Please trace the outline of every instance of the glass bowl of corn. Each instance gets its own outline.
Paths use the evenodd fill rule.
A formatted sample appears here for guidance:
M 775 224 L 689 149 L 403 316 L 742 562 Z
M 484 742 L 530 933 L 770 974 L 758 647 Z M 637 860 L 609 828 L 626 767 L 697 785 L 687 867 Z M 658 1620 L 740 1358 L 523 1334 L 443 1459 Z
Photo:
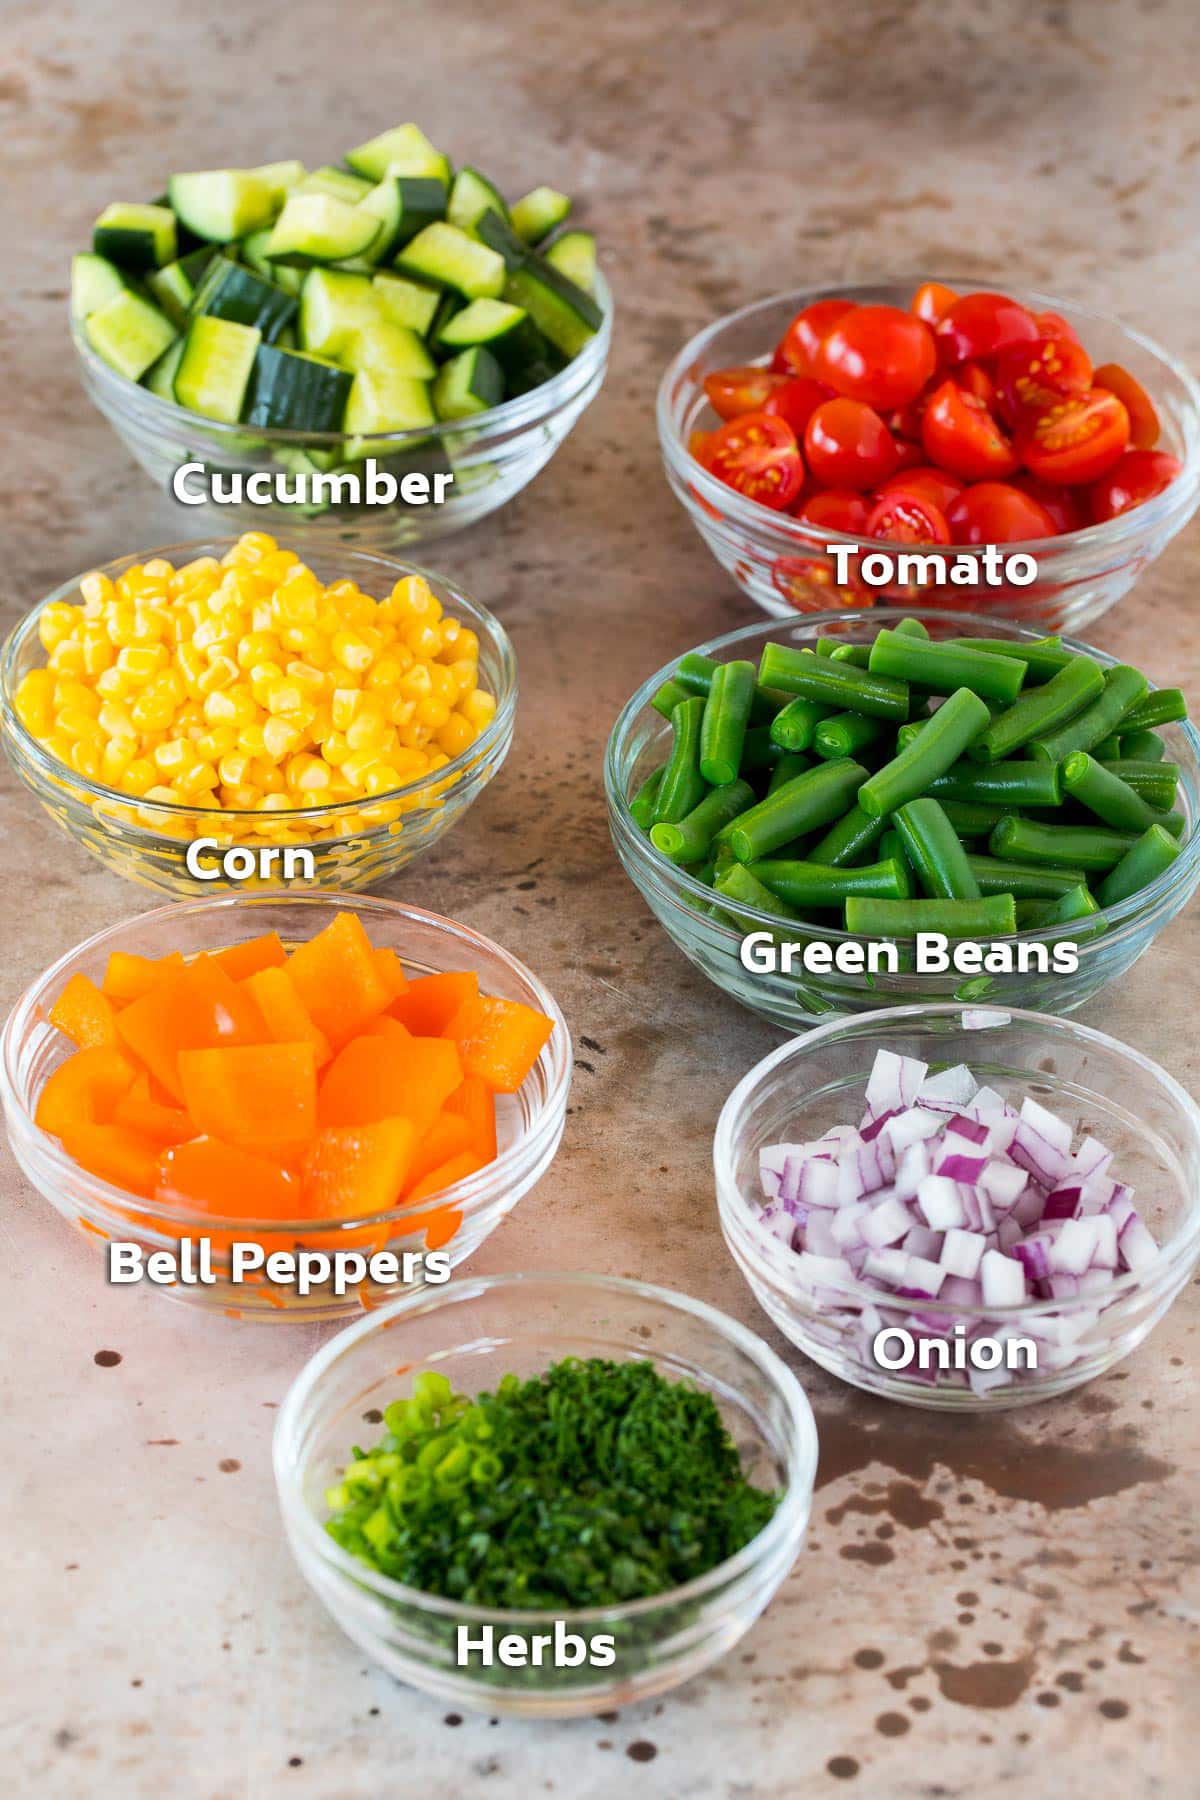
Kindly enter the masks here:
M 493 615 L 455 586 L 407 563 L 341 547 L 295 554 L 262 532 L 128 555 L 63 584 L 24 616 L 0 652 L 0 728 L 13 769 L 57 824 L 118 874 L 179 896 L 280 886 L 355 891 L 375 886 L 434 843 L 463 813 L 502 764 L 512 740 L 517 689 L 515 658 L 507 634 Z

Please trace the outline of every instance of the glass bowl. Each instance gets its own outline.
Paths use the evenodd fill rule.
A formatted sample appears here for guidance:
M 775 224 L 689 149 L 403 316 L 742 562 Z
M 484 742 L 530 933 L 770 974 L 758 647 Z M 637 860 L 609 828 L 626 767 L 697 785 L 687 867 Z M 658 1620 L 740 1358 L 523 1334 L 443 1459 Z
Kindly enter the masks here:
M 986 1029 L 963 1024 L 967 1016 L 955 1005 L 901 1007 L 827 1024 L 778 1048 L 748 1073 L 725 1102 L 714 1138 L 714 1160 L 719 1216 L 727 1245 L 762 1308 L 783 1333 L 820 1366 L 857 1387 L 913 1405 L 952 1411 L 1001 1410 L 1060 1395 L 1106 1372 L 1141 1343 L 1184 1287 L 1200 1256 L 1200 1108 L 1170 1075 L 1135 1049 L 1075 1022 L 1022 1011 L 992 1012 Z M 797 1279 L 795 1254 L 759 1222 L 758 1151 L 770 1143 L 811 1140 L 836 1123 L 858 1123 L 867 1076 L 880 1047 L 942 1067 L 962 1062 L 1015 1106 L 1028 1094 L 1114 1150 L 1113 1176 L 1134 1188 L 1137 1207 L 1161 1247 L 1159 1256 L 1143 1270 L 1118 1276 L 1102 1293 L 1000 1309 L 906 1300 L 847 1277 L 844 1294 L 816 1296 Z M 969 1383 L 967 1371 L 888 1371 L 877 1366 L 868 1344 L 885 1326 L 950 1338 L 957 1320 L 970 1335 L 1014 1332 L 1038 1343 L 1038 1368 L 1009 1374 L 1002 1368 Z
M 974 998 L 1068 1014 L 1129 968 L 1188 901 L 1200 881 L 1200 734 L 1189 722 L 1162 728 L 1169 758 L 1182 766 L 1177 803 L 1187 817 L 1183 853 L 1167 872 L 1137 894 L 1079 924 L 1017 934 L 1006 942 L 1078 943 L 1078 967 L 1073 973 L 972 976 L 904 973 L 752 974 L 741 965 L 738 949 L 746 932 L 770 929 L 780 936 L 780 918 L 721 898 L 722 918 L 712 916 L 714 893 L 656 851 L 629 811 L 629 799 L 668 753 L 671 726 L 649 703 L 678 661 L 678 657 L 647 680 L 628 701 L 613 727 L 604 762 L 610 832 L 622 865 L 674 942 L 718 987 L 755 1012 L 793 1031 L 832 1013 L 871 1010 L 882 1004 Z M 1018 639 L 1040 636 L 1037 630 L 977 615 L 911 608 L 838 611 L 741 628 L 697 647 L 719 661 L 745 657 L 757 663 L 765 642 L 814 647 L 819 636 L 841 635 L 849 642 L 871 642 L 877 630 L 910 616 L 921 618 L 933 636 L 980 635 Z M 806 924 L 785 929 L 783 936 L 832 945 L 867 942 L 837 927 Z M 1074 640 L 1063 641 L 1108 668 L 1116 659 Z
M 500 621 L 457 586 L 417 566 L 331 544 L 323 549 L 304 549 L 304 560 L 324 584 L 347 576 L 376 599 L 407 575 L 423 576 L 448 613 L 470 627 L 479 639 L 479 684 L 496 697 L 496 713 L 472 744 L 437 771 L 370 800 L 297 808 L 284 814 L 206 809 L 136 799 L 78 775 L 50 754 L 16 716 L 15 695 L 23 675 L 46 662 L 37 627 L 42 610 L 57 602 L 78 603 L 79 575 L 64 583 L 26 614 L 11 632 L 0 654 L 0 730 L 13 770 L 53 820 L 86 849 L 122 876 L 159 891 L 190 897 L 261 886 L 356 891 L 379 884 L 437 841 L 463 814 L 503 764 L 512 742 L 517 695 L 517 670 L 512 644 Z M 191 841 L 201 837 L 258 851 L 305 848 L 313 852 L 314 874 L 283 872 L 280 860 L 260 876 L 233 881 L 205 852 L 206 875 L 190 874 L 185 861 Z M 114 579 L 132 565 L 160 557 L 175 562 L 224 555 L 238 540 L 227 538 L 137 552 L 104 565 L 100 572 Z
M 702 382 L 707 374 L 729 365 L 763 364 L 797 311 L 829 295 L 906 308 L 920 279 L 795 289 L 746 306 L 694 336 L 669 365 L 658 390 L 657 425 L 668 481 L 714 556 L 759 607 L 777 617 L 847 605 L 871 606 L 874 594 L 867 587 L 839 588 L 825 545 L 873 543 L 773 511 L 741 496 L 702 468 L 687 450 L 690 432 L 720 423 L 707 404 Z M 1155 401 L 1163 427 L 1162 446 L 1179 457 L 1183 471 L 1165 493 L 1112 521 L 1032 544 L 1004 546 L 1006 552 L 1026 550 L 1037 559 L 1038 580 L 1029 587 L 928 588 L 920 595 L 925 605 L 961 605 L 966 592 L 973 610 L 1037 624 L 1043 632 L 1078 629 L 1111 609 L 1193 515 L 1200 500 L 1200 386 L 1185 367 L 1149 339 L 1107 316 L 1037 292 L 1005 286 L 1005 291 L 1035 310 L 1054 310 L 1076 329 L 1097 366 L 1115 360 L 1137 377 Z M 947 278 L 949 285 L 968 292 L 980 288 L 978 280 Z M 978 559 L 983 548 L 955 545 L 955 554 Z M 874 547 L 892 551 L 912 547 L 876 543 Z
M 382 1309 L 336 1337 L 306 1365 L 283 1402 L 275 1432 L 274 1465 L 285 1528 L 302 1573 L 347 1635 L 395 1677 L 443 1701 L 490 1713 L 561 1717 L 609 1710 L 669 1690 L 730 1651 L 768 1604 L 797 1557 L 809 1515 L 817 1458 L 817 1435 L 808 1401 L 796 1377 L 756 1335 L 701 1301 L 644 1283 L 595 1275 L 524 1273 L 458 1280 L 448 1289 Z M 403 1585 L 363 1565 L 334 1542 L 323 1528 L 325 1489 L 340 1476 L 353 1446 L 377 1435 L 362 1423 L 411 1390 L 414 1373 L 435 1368 L 467 1396 L 495 1388 L 504 1373 L 530 1378 L 564 1356 L 650 1361 L 670 1380 L 686 1379 L 712 1394 L 752 1481 L 783 1491 L 771 1521 L 738 1554 L 678 1589 L 616 1607 L 580 1609 L 553 1615 L 579 1637 L 611 1633 L 617 1658 L 609 1668 L 457 1667 L 455 1647 L 458 1626 L 524 1635 L 551 1629 L 547 1612 L 493 1610 L 451 1601 Z
M 386 554 L 461 530 L 503 506 L 541 471 L 598 393 L 607 368 L 614 300 L 602 273 L 597 272 L 595 297 L 604 314 L 599 331 L 564 369 L 536 389 L 468 419 L 434 427 L 356 436 L 354 458 L 346 458 L 344 434 L 249 427 L 216 421 L 191 412 L 118 375 L 90 347 L 79 320 L 71 319 L 71 333 L 85 390 L 132 455 L 159 488 L 169 492 L 176 470 L 184 463 L 201 462 L 207 474 L 248 476 L 262 469 L 291 478 L 298 457 L 316 459 L 321 467 L 361 474 L 364 458 L 374 458 L 381 473 L 454 474 L 453 486 L 443 504 L 373 506 L 334 502 L 317 509 L 278 502 L 209 505 L 225 524 L 286 534 L 298 543 L 326 542 Z M 188 488 L 200 490 L 202 477 L 192 476 Z
M 338 1296 L 327 1282 L 303 1297 L 294 1286 L 272 1287 L 256 1274 L 250 1285 L 232 1282 L 229 1269 L 229 1239 L 255 1241 L 267 1250 L 308 1248 L 423 1253 L 426 1229 L 453 1208 L 461 1220 L 445 1247 L 453 1267 L 465 1260 L 547 1171 L 562 1138 L 572 1066 L 569 1030 L 554 997 L 522 963 L 484 936 L 427 910 L 383 899 L 359 898 L 353 905 L 374 945 L 394 948 L 410 976 L 456 969 L 478 971 L 482 991 L 531 1005 L 555 1020 L 555 1030 L 517 1094 L 497 1097 L 498 1156 L 483 1169 L 416 1208 L 397 1208 L 365 1218 L 296 1221 L 237 1219 L 194 1213 L 129 1194 L 79 1167 L 56 1140 L 36 1127 L 33 1116 L 41 1087 L 70 1047 L 48 1021 L 48 1011 L 70 975 L 81 971 L 99 984 L 111 951 L 156 957 L 181 949 L 186 957 L 276 930 L 288 948 L 314 937 L 343 909 L 338 897 L 312 894 L 282 897 L 277 893 L 170 904 L 100 932 L 64 956 L 32 984 L 15 1006 L 0 1037 L 0 1077 L 8 1132 L 18 1164 L 29 1181 L 70 1223 L 101 1245 L 112 1239 L 140 1243 L 145 1251 L 177 1249 L 181 1238 L 212 1237 L 214 1284 L 164 1286 L 166 1296 L 237 1317 L 306 1322 L 343 1318 L 396 1296 L 396 1287 L 369 1281 Z

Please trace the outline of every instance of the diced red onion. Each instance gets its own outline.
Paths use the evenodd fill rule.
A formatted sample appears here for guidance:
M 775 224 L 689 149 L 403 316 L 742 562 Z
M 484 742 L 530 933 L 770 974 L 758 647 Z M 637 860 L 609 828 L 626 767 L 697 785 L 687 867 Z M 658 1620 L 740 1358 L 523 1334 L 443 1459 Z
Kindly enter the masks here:
M 977 1091 L 977 1084 L 967 1066 L 960 1064 L 941 1071 L 923 1082 L 917 1097 L 920 1105 L 932 1110 L 954 1114 L 971 1102 Z

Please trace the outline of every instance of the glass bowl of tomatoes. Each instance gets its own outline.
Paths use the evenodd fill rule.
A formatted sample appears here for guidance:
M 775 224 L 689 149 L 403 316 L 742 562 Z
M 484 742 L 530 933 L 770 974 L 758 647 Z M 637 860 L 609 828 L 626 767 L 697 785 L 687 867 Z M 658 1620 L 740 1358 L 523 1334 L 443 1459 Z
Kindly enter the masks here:
M 717 560 L 760 607 L 775 616 L 842 608 L 916 603 L 1014 619 L 1047 631 L 1077 630 L 1112 607 L 1192 516 L 1200 502 L 1200 386 L 1183 365 L 1141 334 L 1100 313 L 1030 291 L 978 292 L 936 280 L 795 289 L 749 305 L 696 335 L 671 362 L 660 384 L 656 414 L 668 481 Z M 861 564 L 873 551 L 889 557 L 895 573 L 878 586 L 864 579 Z

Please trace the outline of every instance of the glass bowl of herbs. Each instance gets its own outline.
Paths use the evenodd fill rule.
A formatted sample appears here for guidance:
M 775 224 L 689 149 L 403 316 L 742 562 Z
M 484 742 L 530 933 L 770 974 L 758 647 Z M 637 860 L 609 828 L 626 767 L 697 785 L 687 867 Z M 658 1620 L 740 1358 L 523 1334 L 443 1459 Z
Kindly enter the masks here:
M 732 1649 L 771 1600 L 797 1557 L 810 1512 L 817 1457 L 817 1434 L 805 1392 L 787 1366 L 751 1331 L 696 1299 L 636 1281 L 583 1274 L 522 1273 L 463 1280 L 376 1311 L 328 1343 L 303 1369 L 279 1411 L 273 1461 L 286 1533 L 303 1575 L 346 1634 L 395 1677 L 445 1702 L 489 1713 L 562 1717 L 600 1712 L 674 1688 Z

